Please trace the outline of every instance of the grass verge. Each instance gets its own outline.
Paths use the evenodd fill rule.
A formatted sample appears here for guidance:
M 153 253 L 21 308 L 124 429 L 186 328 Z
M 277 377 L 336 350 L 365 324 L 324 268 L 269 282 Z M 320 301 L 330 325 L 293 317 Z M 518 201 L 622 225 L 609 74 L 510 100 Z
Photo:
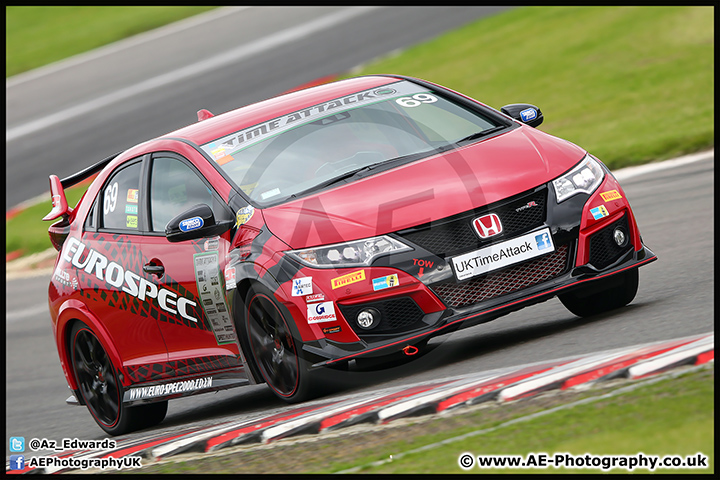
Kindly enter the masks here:
M 700 452 L 709 457 L 707 469 L 689 470 L 658 469 L 654 472 L 695 473 L 713 473 L 714 466 L 714 366 L 663 379 L 614 396 L 577 406 L 417 453 L 403 453 L 475 431 L 495 427 L 509 421 L 585 398 L 594 397 L 618 389 L 619 385 L 575 392 L 546 395 L 503 405 L 493 404 L 448 416 L 399 421 L 393 426 L 367 428 L 363 430 L 340 430 L 338 434 L 319 435 L 308 441 L 283 441 L 269 445 L 240 447 L 220 455 L 159 464 L 143 468 L 140 473 L 176 474 L 181 473 L 334 473 L 360 466 L 356 473 L 463 473 L 457 462 L 461 453 L 468 452 L 474 455 L 526 455 L 532 452 L 608 455 L 693 455 Z M 468 473 L 601 473 L 601 470 L 551 469 L 470 469 Z M 369 466 L 374 462 L 385 460 L 397 455 L 401 457 L 378 466 Z M 634 473 L 646 473 L 650 470 L 636 469 Z M 621 473 L 625 471 L 616 469 L 611 473 Z
M 6 78 L 131 36 L 198 14 L 217 7 L 204 6 L 6 6 Z
M 541 130 L 580 145 L 597 156 L 612 168 L 616 168 L 679 156 L 709 148 L 714 145 L 714 7 L 641 7 L 530 7 L 513 9 L 472 23 L 392 56 L 363 66 L 352 74 L 397 73 L 430 80 L 468 95 L 497 109 L 509 103 L 530 103 L 539 106 L 546 118 Z

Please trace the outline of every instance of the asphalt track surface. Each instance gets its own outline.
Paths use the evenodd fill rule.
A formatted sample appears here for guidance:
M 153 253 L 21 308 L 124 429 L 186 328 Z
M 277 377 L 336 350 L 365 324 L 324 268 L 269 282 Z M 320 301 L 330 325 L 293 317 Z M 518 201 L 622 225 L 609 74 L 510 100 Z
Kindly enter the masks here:
M 411 384 L 441 378 L 698 334 L 714 331 L 714 260 L 713 223 L 714 159 L 711 155 L 706 159 L 677 167 L 638 175 L 621 182 L 634 210 L 644 241 L 658 256 L 660 260 L 640 269 L 640 287 L 635 301 L 624 309 L 582 320 L 573 316 L 555 299 L 517 312 L 489 323 L 433 339 L 428 353 L 411 363 L 377 372 L 350 372 L 335 378 L 339 386 L 329 397 L 368 392 L 392 386 Z M 59 364 L 46 305 L 49 275 L 8 280 L 6 291 L 6 437 L 45 438 L 59 440 L 63 438 L 98 439 L 106 437 L 83 407 L 69 407 L 63 403 L 69 392 Z M 288 408 L 263 385 L 256 385 L 171 401 L 166 421 L 153 429 L 129 436 L 143 436 L 151 432 L 186 429 L 196 425 L 206 425 L 259 412 L 269 412 Z M 132 125 L 133 115 L 129 112 L 115 114 L 116 108 L 105 113 L 114 126 L 96 126 L 101 130 L 115 130 L 132 143 L 138 140 L 138 133 Z M 323 69 L 319 60 L 314 70 L 308 67 L 307 76 L 300 75 L 291 82 L 280 81 L 279 92 L 326 74 L 337 73 L 334 66 Z M 168 122 L 152 114 L 146 129 L 154 123 L 162 130 L 173 121 L 163 102 L 153 102 L 150 111 L 163 106 Z M 352 23 L 382 17 L 377 10 L 353 19 Z M 107 153 L 105 140 L 93 143 L 98 158 Z M 203 106 L 185 106 L 191 119 L 199 108 L 214 108 L 206 102 Z M 80 128 L 74 121 L 57 127 Z M 458 14 L 457 25 L 470 18 Z M 135 137 L 126 132 L 124 128 L 133 129 Z M 260 90 L 269 91 L 270 87 L 262 85 Z M 177 87 L 182 95 L 186 88 Z M 140 137 L 152 136 L 145 131 Z
M 196 111 L 205 108 L 216 114 L 269 98 L 321 77 L 344 73 L 356 66 L 393 51 L 426 40 L 478 18 L 503 10 L 508 7 L 236 7 L 209 14 L 212 20 L 179 29 L 163 36 L 153 34 L 103 50 L 103 56 L 93 53 L 74 60 L 67 69 L 52 67 L 10 79 L 6 84 L 6 156 L 6 209 L 48 191 L 48 176 L 53 173 L 63 178 L 126 148 L 198 121 Z

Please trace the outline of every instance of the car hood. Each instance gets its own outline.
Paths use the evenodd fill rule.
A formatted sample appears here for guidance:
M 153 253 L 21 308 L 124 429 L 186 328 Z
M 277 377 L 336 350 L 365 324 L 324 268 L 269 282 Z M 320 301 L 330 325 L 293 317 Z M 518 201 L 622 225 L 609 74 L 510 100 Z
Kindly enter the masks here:
M 576 145 L 527 126 L 521 126 L 506 133 L 451 151 L 414 162 L 347 184 L 290 202 L 263 210 L 265 221 L 270 231 L 294 249 L 353 240 L 384 234 L 437 220 L 495 202 L 520 193 L 552 180 L 581 161 L 586 152 Z

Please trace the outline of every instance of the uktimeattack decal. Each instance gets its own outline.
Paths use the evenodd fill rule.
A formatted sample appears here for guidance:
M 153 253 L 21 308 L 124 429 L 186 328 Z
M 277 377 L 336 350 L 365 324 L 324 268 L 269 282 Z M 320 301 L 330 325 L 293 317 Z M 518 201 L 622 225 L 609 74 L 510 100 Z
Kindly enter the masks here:
M 301 296 L 313 294 L 312 277 L 303 277 L 303 278 L 292 279 L 292 296 Z
M 213 376 L 193 379 L 145 387 L 130 388 L 124 395 L 124 401 L 131 401 L 165 396 L 204 389 L 212 388 Z
M 365 280 L 365 270 L 359 270 L 339 277 L 333 278 L 331 282 L 332 289 L 336 289 L 350 284 Z
M 307 306 L 307 318 L 308 324 L 336 321 L 336 315 L 333 302 L 329 301 L 330 302 L 325 302 L 309 304 Z
M 67 241 L 66 246 L 63 250 L 62 259 L 66 261 L 79 270 L 84 270 L 87 274 L 92 275 L 98 280 L 137 298 L 140 302 L 145 302 L 150 298 L 156 299 L 159 307 L 163 310 L 173 315 L 178 315 L 187 320 L 198 323 L 198 319 L 188 313 L 189 307 L 197 307 L 196 303 L 163 287 L 157 285 L 114 261 L 108 261 L 108 258 L 94 249 L 88 248 L 88 253 L 83 260 L 83 254 L 86 249 L 86 245 L 76 238 L 71 237 Z
M 225 297 L 220 279 L 219 258 L 218 252 L 208 252 L 193 255 L 193 260 L 198 291 L 203 309 L 210 322 L 218 344 L 234 343 L 237 339 L 235 329 L 225 301 Z
M 422 101 L 408 97 L 406 101 L 407 106 L 424 103 L 430 103 L 438 99 L 424 93 L 427 89 L 409 82 L 397 82 L 391 86 L 362 91 L 309 107 L 236 132 L 203 145 L 202 149 L 213 158 L 219 159 L 230 156 L 243 149 L 263 141 L 280 133 L 323 118 L 359 107 L 391 99 L 400 96 L 419 94 L 425 95 Z

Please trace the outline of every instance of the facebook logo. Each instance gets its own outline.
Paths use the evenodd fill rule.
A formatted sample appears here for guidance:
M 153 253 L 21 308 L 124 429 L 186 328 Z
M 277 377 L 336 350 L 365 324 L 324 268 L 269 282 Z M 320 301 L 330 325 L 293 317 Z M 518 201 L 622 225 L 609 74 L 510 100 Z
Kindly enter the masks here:
M 12 455 L 11 454 L 9 464 L 10 462 L 10 469 L 13 470 L 23 470 L 25 467 L 25 459 L 23 455 Z
M 547 232 L 546 232 L 539 235 L 535 236 L 535 240 L 539 251 L 540 250 L 553 247 L 551 241 Z

